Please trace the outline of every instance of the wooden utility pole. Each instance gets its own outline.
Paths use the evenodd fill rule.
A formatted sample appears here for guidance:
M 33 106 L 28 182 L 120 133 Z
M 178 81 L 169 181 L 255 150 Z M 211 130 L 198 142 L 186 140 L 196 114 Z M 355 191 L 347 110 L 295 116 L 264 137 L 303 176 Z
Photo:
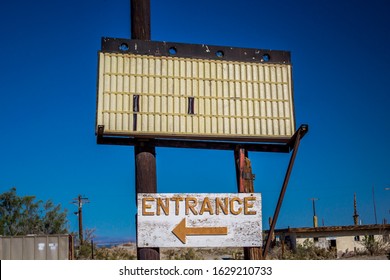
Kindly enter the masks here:
M 82 213 L 82 209 L 83 203 L 89 203 L 89 202 L 88 198 L 83 197 L 80 195 L 76 198 L 74 198 L 73 204 L 77 205 L 78 207 L 78 211 L 74 213 L 77 215 L 78 215 L 79 231 L 79 239 L 80 245 L 83 245 L 84 241 L 83 236 L 83 224 Z
M 254 178 L 254 174 L 252 172 L 251 163 L 248 157 L 248 151 L 242 148 L 238 147 L 234 152 L 235 161 L 236 165 L 236 174 L 238 189 L 239 193 L 254 193 L 254 186 L 253 182 Z M 244 247 L 244 260 L 258 260 L 262 259 L 262 247 Z
M 135 172 L 136 196 L 139 193 L 157 193 L 157 181 L 156 168 L 155 147 L 147 141 L 138 141 L 134 147 L 135 163 Z M 141 40 L 151 40 L 150 21 L 150 0 L 131 0 L 130 6 L 131 12 L 131 38 Z M 160 259 L 159 248 L 137 248 L 137 258 L 140 260 L 156 260 Z

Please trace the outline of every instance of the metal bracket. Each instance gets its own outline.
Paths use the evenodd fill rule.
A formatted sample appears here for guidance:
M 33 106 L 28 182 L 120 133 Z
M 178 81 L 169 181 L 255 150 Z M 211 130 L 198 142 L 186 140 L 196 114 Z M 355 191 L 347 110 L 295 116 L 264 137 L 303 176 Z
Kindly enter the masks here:
M 104 135 L 103 137 L 104 131 L 104 125 L 99 125 L 97 128 L 96 134 L 97 136 L 97 140 L 96 138 L 97 144 L 104 144 Z
M 99 125 L 97 131 L 97 136 L 99 137 L 103 137 L 104 129 L 104 125 Z

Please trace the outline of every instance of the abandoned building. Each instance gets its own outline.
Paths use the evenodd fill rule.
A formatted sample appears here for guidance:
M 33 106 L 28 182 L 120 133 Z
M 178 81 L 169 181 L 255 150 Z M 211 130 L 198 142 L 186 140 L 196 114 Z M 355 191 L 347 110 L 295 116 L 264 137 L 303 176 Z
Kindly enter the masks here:
M 390 242 L 390 224 L 377 224 L 375 225 L 363 225 L 341 226 L 312 227 L 279 229 L 275 231 L 275 241 L 283 243 L 288 246 L 293 250 L 295 250 L 298 244 L 302 244 L 307 239 L 314 242 L 315 246 L 327 249 L 335 248 L 338 257 L 339 257 L 350 252 L 356 252 L 364 250 L 363 239 L 367 237 L 371 237 L 380 242 Z

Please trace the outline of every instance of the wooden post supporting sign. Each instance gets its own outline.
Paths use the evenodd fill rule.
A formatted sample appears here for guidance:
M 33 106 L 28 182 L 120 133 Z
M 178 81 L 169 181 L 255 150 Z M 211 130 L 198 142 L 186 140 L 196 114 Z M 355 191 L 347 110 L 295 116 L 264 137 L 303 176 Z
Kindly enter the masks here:
M 139 141 L 134 148 L 135 159 L 136 193 L 157 193 L 157 188 L 156 162 L 155 153 L 155 146 L 145 141 Z M 131 0 L 131 39 L 150 40 L 150 0 Z M 140 260 L 153 260 L 160 259 L 159 248 L 137 248 L 137 258 Z

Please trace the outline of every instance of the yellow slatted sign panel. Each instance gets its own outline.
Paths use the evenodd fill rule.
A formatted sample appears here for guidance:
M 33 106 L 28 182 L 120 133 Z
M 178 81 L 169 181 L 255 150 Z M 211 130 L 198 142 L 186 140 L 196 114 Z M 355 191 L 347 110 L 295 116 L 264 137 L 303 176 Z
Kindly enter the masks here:
M 171 56 L 159 56 L 129 53 L 109 52 L 99 52 L 97 112 L 97 126 L 104 125 L 104 135 L 123 135 L 135 137 L 232 140 L 243 141 L 261 141 L 265 139 L 288 139 L 295 133 L 291 69 L 291 64 L 278 64 L 206 59 Z

